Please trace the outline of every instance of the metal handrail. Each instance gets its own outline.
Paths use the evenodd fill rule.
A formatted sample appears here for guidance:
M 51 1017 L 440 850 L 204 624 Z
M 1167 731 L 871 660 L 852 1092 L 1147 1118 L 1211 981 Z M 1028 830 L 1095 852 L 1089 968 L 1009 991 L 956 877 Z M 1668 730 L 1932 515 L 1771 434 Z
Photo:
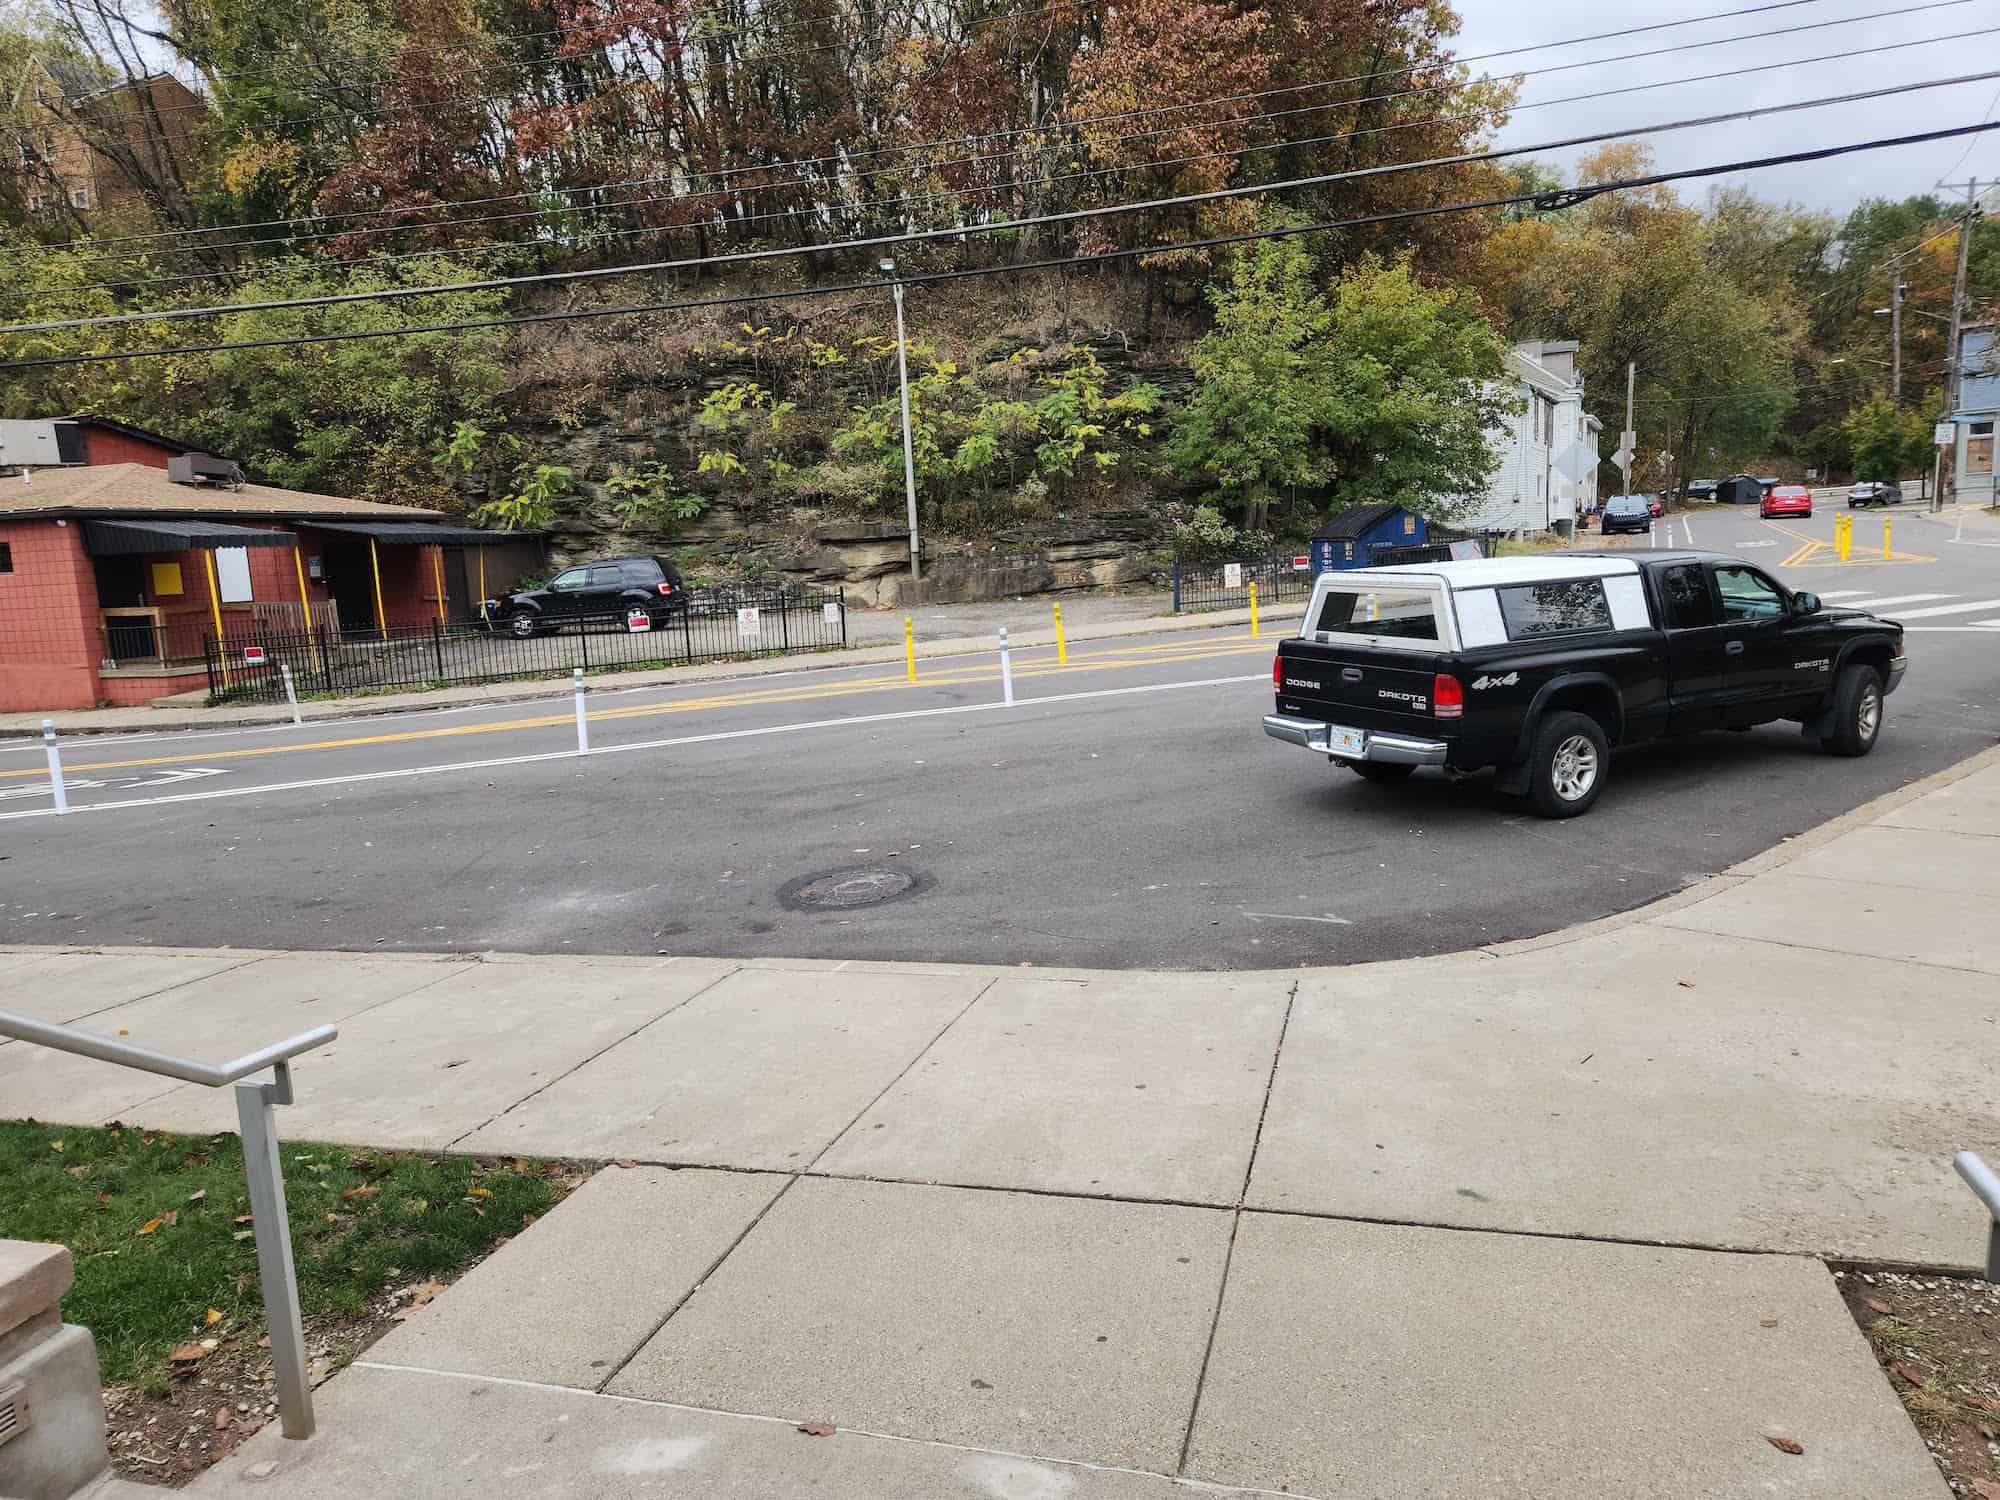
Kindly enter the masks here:
M 2000 1177 L 1975 1153 L 1961 1150 L 1954 1158 L 1954 1167 L 1987 1209 L 1992 1221 L 1989 1228 L 1987 1275 L 1988 1281 L 2000 1281 Z
M 216 1066 L 63 1025 L 0 1010 L 0 1035 L 101 1061 L 212 1088 L 233 1085 L 267 1321 L 282 1432 L 287 1438 L 302 1439 L 312 1436 L 315 1425 L 287 1203 L 272 1108 L 293 1102 L 290 1059 L 337 1038 L 337 1028 L 329 1023 Z M 242 1081 L 266 1069 L 273 1071 L 271 1081 Z
M 47 1047 L 209 1087 L 222 1087 L 336 1039 L 338 1032 L 333 1024 L 322 1025 L 217 1066 L 58 1024 L 46 1022 L 11 1012 L 0 1010 L 0 1033 Z

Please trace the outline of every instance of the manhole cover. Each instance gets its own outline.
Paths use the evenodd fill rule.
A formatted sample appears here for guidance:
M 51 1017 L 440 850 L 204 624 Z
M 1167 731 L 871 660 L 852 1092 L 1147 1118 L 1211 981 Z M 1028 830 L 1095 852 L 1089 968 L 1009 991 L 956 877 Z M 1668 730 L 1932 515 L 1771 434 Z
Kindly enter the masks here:
M 779 903 L 792 910 L 848 910 L 877 905 L 918 893 L 929 887 L 931 878 L 917 870 L 869 865 L 812 873 L 789 882 L 778 891 Z

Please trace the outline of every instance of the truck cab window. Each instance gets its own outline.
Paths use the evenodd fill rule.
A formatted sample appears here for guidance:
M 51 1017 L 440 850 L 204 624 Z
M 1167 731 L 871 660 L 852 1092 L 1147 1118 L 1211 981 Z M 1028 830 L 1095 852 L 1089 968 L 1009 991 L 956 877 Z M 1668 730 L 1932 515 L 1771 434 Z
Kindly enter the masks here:
M 1748 568 L 1717 568 L 1715 575 L 1724 621 L 1732 623 L 1777 619 L 1785 613 L 1784 599 L 1777 586 Z
M 1716 609 L 1701 564 L 1681 564 L 1664 569 L 1661 576 L 1662 590 L 1668 617 L 1665 623 L 1671 629 L 1703 628 L 1717 623 Z

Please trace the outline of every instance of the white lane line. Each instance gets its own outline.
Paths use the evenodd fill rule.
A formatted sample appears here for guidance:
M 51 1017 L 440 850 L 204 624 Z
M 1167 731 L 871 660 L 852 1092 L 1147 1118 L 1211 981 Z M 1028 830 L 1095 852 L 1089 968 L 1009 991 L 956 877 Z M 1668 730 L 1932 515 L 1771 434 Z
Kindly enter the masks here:
M 1055 704 L 1207 687 L 1269 681 L 1266 672 L 1248 675 L 1093 690 L 1021 699 L 1011 707 L 997 699 L 987 702 L 835 718 L 591 747 L 591 761 L 608 755 L 808 731 L 1018 708 L 1033 708 Z M 354 773 L 288 782 L 111 802 L 89 802 L 72 805 L 69 815 L 210 800 L 229 797 L 367 783 L 459 771 L 470 771 L 580 759 L 572 748 L 559 751 Z M 0 814 L 0 822 L 57 816 L 52 808 Z
M 1683 516 L 1682 524 L 1686 537 L 1687 545 L 1691 550 L 1695 544 L 1692 532 L 1691 518 Z
M 1920 610 L 1900 612 L 1897 618 L 1901 620 L 1920 620 L 1943 616 L 2000 609 L 2000 599 L 1990 599 L 1981 601 L 1940 606 Z
M 1919 593 L 1908 595 L 1858 598 L 1851 601 L 1851 607 L 1871 609 L 1895 605 L 1907 604 L 1961 597 L 1951 593 Z
M 1824 592 L 1819 595 L 1823 600 L 1833 599 L 1838 600 L 1848 600 L 1862 598 L 1868 594 L 1869 590 L 1842 590 Z
M 1354 925 L 1350 920 L 1331 915 L 1321 916 L 1260 912 L 1243 910 L 1241 914 L 1248 918 L 1311 922 L 1338 925 Z

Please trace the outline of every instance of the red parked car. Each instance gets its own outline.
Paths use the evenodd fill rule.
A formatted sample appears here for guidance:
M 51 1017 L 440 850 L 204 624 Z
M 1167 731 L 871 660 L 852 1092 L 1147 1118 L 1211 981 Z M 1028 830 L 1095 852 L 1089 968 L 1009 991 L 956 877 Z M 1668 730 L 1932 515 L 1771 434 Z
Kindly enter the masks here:
M 1770 490 L 1760 502 L 1760 516 L 1767 519 L 1782 516 L 1797 516 L 1810 518 L 1812 514 L 1812 493 L 1807 487 L 1798 485 L 1779 485 Z

